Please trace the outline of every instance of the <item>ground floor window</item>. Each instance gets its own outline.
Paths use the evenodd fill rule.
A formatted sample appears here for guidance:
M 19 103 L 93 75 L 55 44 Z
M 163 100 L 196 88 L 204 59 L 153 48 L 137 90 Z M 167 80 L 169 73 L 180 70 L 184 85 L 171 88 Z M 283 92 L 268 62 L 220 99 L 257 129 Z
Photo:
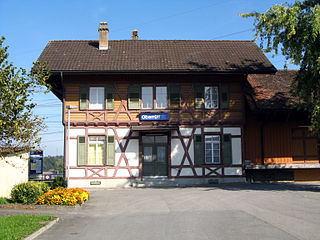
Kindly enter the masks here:
M 220 136 L 205 136 L 205 163 L 208 164 L 216 164 L 220 163 Z
M 105 136 L 89 136 L 89 146 L 88 157 L 89 155 L 88 164 L 91 165 L 102 165 L 104 164 L 105 154 Z

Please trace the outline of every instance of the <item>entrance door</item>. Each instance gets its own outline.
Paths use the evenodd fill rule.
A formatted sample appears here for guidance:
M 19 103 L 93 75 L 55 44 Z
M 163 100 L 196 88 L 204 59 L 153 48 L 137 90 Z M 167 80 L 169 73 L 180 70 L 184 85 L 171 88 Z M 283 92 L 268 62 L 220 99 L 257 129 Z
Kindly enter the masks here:
M 143 176 L 168 176 L 168 157 L 167 159 L 168 151 L 168 135 L 146 135 L 142 137 L 142 146 L 143 172 Z

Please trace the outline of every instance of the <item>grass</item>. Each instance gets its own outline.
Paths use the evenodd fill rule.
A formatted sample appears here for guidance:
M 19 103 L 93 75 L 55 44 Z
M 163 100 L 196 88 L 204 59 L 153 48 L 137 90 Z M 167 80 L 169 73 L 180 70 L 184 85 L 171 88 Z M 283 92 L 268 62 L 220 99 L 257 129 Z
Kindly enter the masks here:
M 49 222 L 57 218 L 52 216 L 29 215 L 10 215 L 8 216 L 0 216 L 0 239 L 7 240 L 11 240 L 22 239 L 27 236 L 44 226 Z

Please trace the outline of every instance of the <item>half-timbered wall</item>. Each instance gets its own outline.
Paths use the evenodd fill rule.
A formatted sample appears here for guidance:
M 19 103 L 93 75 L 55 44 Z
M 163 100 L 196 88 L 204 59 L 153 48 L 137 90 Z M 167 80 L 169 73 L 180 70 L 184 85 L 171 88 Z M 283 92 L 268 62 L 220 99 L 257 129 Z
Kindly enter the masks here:
M 64 124 L 67 125 L 68 118 L 66 105 L 74 105 L 78 107 L 71 110 L 70 121 L 71 125 L 70 134 L 70 147 L 65 143 L 66 155 L 70 150 L 70 179 L 75 181 L 80 179 L 90 181 L 108 179 L 121 180 L 142 178 L 142 161 L 141 132 L 129 130 L 132 126 L 145 125 L 161 125 L 165 124 L 178 126 L 178 130 L 168 131 L 168 178 L 195 178 L 199 179 L 212 178 L 236 178 L 243 177 L 243 141 L 244 105 L 242 91 L 242 75 L 215 75 L 185 75 L 181 76 L 173 75 L 132 75 L 122 76 L 118 75 L 104 76 L 78 76 L 64 76 Z M 128 87 L 133 84 L 137 84 L 141 86 L 168 86 L 173 83 L 179 84 L 181 88 L 181 103 L 179 109 L 160 109 L 146 110 L 142 109 L 128 110 Z M 115 158 L 114 165 L 105 164 L 101 165 L 78 164 L 77 146 L 78 136 L 105 136 L 105 140 L 109 136 L 114 136 L 115 142 Z M 114 90 L 114 108 L 110 110 L 79 110 L 80 86 L 84 85 L 96 87 L 107 85 L 113 84 Z M 217 86 L 219 92 L 221 84 L 228 87 L 228 108 L 223 110 L 220 105 L 217 109 L 204 109 L 195 108 L 195 86 L 198 82 L 210 86 Z M 220 136 L 220 150 L 221 162 L 213 164 L 198 163 L 195 158 L 197 154 L 194 150 L 194 135 L 200 135 L 204 138 L 208 135 Z M 170 121 L 139 121 L 139 115 L 143 112 L 170 112 Z M 224 163 L 223 150 L 223 135 L 230 135 L 231 162 Z M 88 158 L 88 151 L 85 157 Z
M 119 76 L 113 75 L 111 76 L 97 76 L 93 77 L 75 76 L 66 76 L 64 86 L 65 105 L 76 105 L 77 109 L 71 111 L 70 120 L 75 124 L 86 124 L 90 123 L 104 125 L 124 124 L 133 125 L 139 123 L 139 114 L 148 110 L 135 110 L 129 110 L 127 101 L 128 95 L 128 89 L 129 85 L 136 84 L 143 86 L 167 86 L 173 83 L 181 85 L 181 107 L 178 109 L 162 109 L 156 111 L 170 111 L 170 122 L 178 124 L 185 123 L 202 123 L 219 124 L 223 122 L 242 124 L 244 119 L 243 109 L 244 109 L 242 90 L 242 76 L 227 75 L 227 76 L 220 75 L 214 76 L 210 75 L 190 76 L 186 75 L 182 76 L 169 75 L 147 75 Z M 79 110 L 80 85 L 95 86 L 103 86 L 106 84 L 112 84 L 114 87 L 114 110 L 86 110 L 88 111 Z M 198 109 L 194 108 L 194 86 L 201 83 L 208 85 L 219 86 L 222 84 L 228 85 L 229 99 L 229 109 L 223 109 Z M 65 120 L 67 121 L 67 109 L 64 107 Z

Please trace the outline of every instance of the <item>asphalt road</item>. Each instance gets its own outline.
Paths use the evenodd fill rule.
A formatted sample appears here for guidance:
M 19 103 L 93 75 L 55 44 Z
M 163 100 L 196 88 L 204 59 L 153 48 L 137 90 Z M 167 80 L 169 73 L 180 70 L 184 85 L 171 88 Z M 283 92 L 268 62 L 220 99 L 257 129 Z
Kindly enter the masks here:
M 90 190 L 92 197 L 84 206 L 77 208 L 62 208 L 27 210 L 16 210 L 0 209 L 0 215 L 9 214 L 50 214 L 60 217 L 60 221 L 47 231 L 41 235 L 37 239 L 47 240 L 68 239 L 86 240 L 113 239 L 121 240 L 126 239 L 177 239 L 181 240 L 198 239 L 260 239 L 320 239 L 320 185 L 294 184 L 221 184 L 210 187 L 192 188 L 173 188 L 94 190 Z

